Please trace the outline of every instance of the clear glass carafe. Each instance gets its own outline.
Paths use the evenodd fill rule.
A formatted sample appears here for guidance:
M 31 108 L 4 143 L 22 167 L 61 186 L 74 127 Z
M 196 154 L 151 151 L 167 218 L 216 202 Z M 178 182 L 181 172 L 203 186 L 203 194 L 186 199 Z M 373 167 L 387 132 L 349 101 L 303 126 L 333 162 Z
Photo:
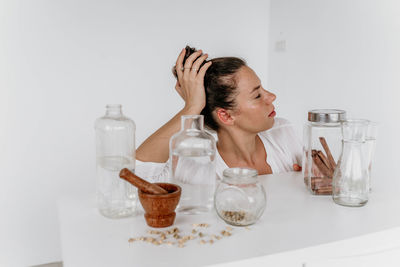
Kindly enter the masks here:
M 374 156 L 376 148 L 376 141 L 378 133 L 378 123 L 376 122 L 368 121 L 368 128 L 366 138 L 365 154 L 367 155 L 367 163 L 369 174 L 370 180 L 369 184 L 370 186 L 370 193 L 372 190 L 372 184 L 371 179 L 373 175 L 374 177 L 374 171 L 372 167 L 374 160 Z
M 253 224 L 260 218 L 264 211 L 266 206 L 266 194 L 263 186 L 258 180 L 257 170 L 245 168 L 229 168 L 223 171 L 223 178 L 217 187 L 214 201 L 216 210 L 219 217 L 229 224 L 237 226 L 244 226 Z
M 129 183 L 118 176 L 121 169 L 127 168 L 134 172 L 135 166 L 135 123 L 130 119 L 126 117 L 122 114 L 121 105 L 106 105 L 106 114 L 95 121 L 96 139 L 96 154 L 97 176 L 96 191 L 98 208 L 101 214 L 110 218 L 116 218 L 129 217 L 135 213 L 137 204 L 137 190 Z
M 367 148 L 366 136 L 368 127 L 368 120 L 348 120 L 343 122 L 342 123 L 343 136 L 342 145 L 342 152 L 333 176 L 332 187 L 332 194 L 334 202 L 341 205 L 357 207 L 365 205 L 368 201 L 369 189 L 369 173 L 368 166 L 369 160 L 368 156 L 365 152 Z
M 203 121 L 204 119 L 203 115 L 187 115 L 181 117 L 181 131 L 172 136 L 170 140 L 170 163 L 171 182 L 180 185 L 182 189 L 182 194 L 176 211 L 187 214 L 196 214 L 210 211 L 213 206 L 213 198 L 215 190 L 216 177 L 215 162 L 216 143 L 214 137 L 208 133 L 204 131 Z

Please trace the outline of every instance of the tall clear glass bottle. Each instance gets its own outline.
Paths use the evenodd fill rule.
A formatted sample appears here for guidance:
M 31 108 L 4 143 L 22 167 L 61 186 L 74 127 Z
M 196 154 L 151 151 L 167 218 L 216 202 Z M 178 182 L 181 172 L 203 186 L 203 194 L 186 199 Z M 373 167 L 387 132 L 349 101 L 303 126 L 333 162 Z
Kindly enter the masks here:
M 100 213 L 105 216 L 111 218 L 116 218 L 129 217 L 135 213 L 137 204 L 137 192 L 133 186 L 118 176 L 121 169 L 127 168 L 134 172 L 135 166 L 135 124 L 130 118 L 123 116 L 121 105 L 106 105 L 106 114 L 102 117 L 97 119 L 95 123 L 96 139 L 97 192 L 97 203 Z
M 210 211 L 213 207 L 213 200 L 215 189 L 216 178 L 215 161 L 216 143 L 214 137 L 208 133 L 204 131 L 203 121 L 204 119 L 203 115 L 189 115 L 181 117 L 181 131 L 172 136 L 170 140 L 170 165 L 171 181 L 181 186 L 182 192 L 180 202 L 176 211 L 188 214 L 196 214 Z

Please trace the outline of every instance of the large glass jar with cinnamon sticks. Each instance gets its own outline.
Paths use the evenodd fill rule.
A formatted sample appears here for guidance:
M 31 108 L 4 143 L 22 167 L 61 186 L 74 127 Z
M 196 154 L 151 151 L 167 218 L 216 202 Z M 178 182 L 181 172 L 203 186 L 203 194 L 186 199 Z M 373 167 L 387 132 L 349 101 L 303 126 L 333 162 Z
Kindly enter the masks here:
M 337 161 L 340 155 L 342 146 L 342 139 L 341 122 L 346 119 L 346 112 L 342 110 L 332 109 L 319 109 L 317 110 L 312 110 L 308 112 L 308 120 L 305 125 L 303 136 L 303 172 L 305 184 L 310 191 L 312 193 L 316 195 L 332 195 L 332 179 L 334 171 L 336 167 Z

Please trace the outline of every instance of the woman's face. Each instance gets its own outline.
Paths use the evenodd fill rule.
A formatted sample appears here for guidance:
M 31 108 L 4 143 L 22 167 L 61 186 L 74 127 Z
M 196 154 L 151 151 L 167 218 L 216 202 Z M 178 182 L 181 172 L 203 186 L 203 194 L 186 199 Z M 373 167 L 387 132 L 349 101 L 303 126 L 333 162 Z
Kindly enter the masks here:
M 262 86 L 259 78 L 251 68 L 245 66 L 240 68 L 236 74 L 237 90 L 237 94 L 235 99 L 236 103 L 236 106 L 232 112 L 232 117 L 234 120 L 234 125 L 245 131 L 256 133 L 269 129 L 273 126 L 275 114 L 276 115 L 273 103 L 276 98 L 274 94 L 265 90 Z

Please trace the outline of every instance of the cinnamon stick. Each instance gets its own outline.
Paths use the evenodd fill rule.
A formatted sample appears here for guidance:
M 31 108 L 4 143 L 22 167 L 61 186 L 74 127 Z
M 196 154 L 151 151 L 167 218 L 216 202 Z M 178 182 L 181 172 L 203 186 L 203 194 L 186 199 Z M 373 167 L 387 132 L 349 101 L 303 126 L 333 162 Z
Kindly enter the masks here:
M 324 149 L 326 153 L 328 160 L 330 164 L 330 167 L 333 171 L 336 167 L 336 163 L 332 155 L 328 145 L 325 138 L 323 137 L 319 137 L 320 142 Z
M 333 170 L 332 170 L 325 165 L 319 157 L 318 154 L 312 158 L 315 164 L 324 176 L 332 178 L 333 174 Z
M 317 151 L 318 156 L 324 164 L 324 165 L 328 167 L 328 169 L 331 169 L 331 167 L 328 160 L 322 151 Z
M 313 149 L 312 151 L 312 155 L 310 156 L 315 157 L 316 156 L 318 152 L 316 151 L 318 150 Z
M 124 179 L 145 193 L 158 195 L 161 194 L 168 194 L 168 191 L 161 187 L 155 184 L 147 182 L 130 171 L 126 168 L 125 168 L 120 171 L 120 172 L 119 176 L 123 179 Z
M 316 194 L 321 195 L 328 195 L 332 194 L 332 188 L 330 187 L 331 188 L 318 189 L 314 191 Z
M 329 187 L 331 187 L 332 183 L 332 179 L 330 178 L 312 177 L 311 180 L 311 188 L 314 189 L 319 189 Z

